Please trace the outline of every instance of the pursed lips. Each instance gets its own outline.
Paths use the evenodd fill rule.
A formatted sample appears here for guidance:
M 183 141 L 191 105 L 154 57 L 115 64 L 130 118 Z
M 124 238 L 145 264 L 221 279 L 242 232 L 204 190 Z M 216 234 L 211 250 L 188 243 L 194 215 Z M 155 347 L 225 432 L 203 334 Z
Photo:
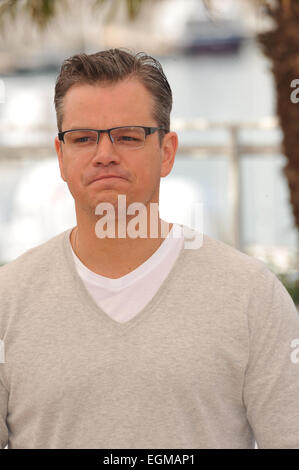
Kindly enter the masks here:
M 123 178 L 122 177 L 118 175 L 112 175 L 114 174 L 109 175 L 109 174 L 107 175 L 103 175 L 96 178 L 91 182 L 93 182 L 98 181 L 103 179 L 112 178 L 116 178 L 125 179 Z

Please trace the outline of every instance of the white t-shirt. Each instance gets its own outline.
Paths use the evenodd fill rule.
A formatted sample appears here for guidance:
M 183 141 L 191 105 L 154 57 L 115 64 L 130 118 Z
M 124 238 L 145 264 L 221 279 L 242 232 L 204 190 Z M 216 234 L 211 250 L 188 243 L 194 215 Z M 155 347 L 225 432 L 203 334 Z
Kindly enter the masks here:
M 153 255 L 133 271 L 119 278 L 115 279 L 109 278 L 95 273 L 86 267 L 76 255 L 72 249 L 73 254 L 77 271 L 87 289 L 97 304 L 111 317 L 116 321 L 123 323 L 131 319 L 146 306 L 157 291 L 170 271 L 180 252 L 183 247 L 184 242 L 182 225 L 173 223 L 173 226 L 165 239 Z

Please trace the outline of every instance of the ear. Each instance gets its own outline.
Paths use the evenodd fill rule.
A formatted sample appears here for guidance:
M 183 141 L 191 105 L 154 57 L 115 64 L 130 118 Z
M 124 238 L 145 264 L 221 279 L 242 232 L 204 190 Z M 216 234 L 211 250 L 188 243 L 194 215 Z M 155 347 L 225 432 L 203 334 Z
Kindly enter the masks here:
M 64 169 L 63 160 L 64 157 L 62 149 L 62 144 L 56 135 L 54 143 L 55 145 L 55 149 L 58 157 L 59 163 L 59 165 L 61 177 L 66 183 L 66 178 L 64 173 Z
M 173 166 L 176 153 L 178 146 L 178 135 L 174 132 L 167 132 L 164 136 L 161 146 L 162 155 L 161 170 L 160 176 L 163 177 L 167 176 L 170 172 Z

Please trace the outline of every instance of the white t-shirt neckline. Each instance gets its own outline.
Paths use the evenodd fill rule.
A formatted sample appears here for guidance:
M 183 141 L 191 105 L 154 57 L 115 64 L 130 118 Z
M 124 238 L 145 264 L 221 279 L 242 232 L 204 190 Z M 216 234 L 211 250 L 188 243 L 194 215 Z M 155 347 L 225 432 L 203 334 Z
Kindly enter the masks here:
M 100 275 L 92 271 L 85 265 L 82 262 L 77 256 L 73 250 L 69 236 L 69 242 L 78 273 L 83 280 L 98 287 L 102 287 L 111 290 L 116 290 L 123 289 L 130 286 L 149 274 L 156 266 L 164 261 L 167 257 L 171 256 L 171 253 L 176 253 L 176 257 L 182 249 L 184 239 L 183 232 L 183 228 L 181 224 L 173 223 L 173 226 L 165 239 L 155 252 L 143 263 L 131 272 L 119 278 L 115 279 Z

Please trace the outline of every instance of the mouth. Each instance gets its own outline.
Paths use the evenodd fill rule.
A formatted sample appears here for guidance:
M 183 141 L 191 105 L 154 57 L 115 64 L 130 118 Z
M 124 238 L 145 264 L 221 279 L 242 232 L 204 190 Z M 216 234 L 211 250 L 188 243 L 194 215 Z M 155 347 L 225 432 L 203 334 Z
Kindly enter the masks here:
M 108 175 L 107 176 L 103 176 L 95 179 L 95 180 L 92 181 L 92 183 L 97 182 L 104 181 L 108 181 L 120 179 L 123 180 L 124 178 L 118 176 Z

